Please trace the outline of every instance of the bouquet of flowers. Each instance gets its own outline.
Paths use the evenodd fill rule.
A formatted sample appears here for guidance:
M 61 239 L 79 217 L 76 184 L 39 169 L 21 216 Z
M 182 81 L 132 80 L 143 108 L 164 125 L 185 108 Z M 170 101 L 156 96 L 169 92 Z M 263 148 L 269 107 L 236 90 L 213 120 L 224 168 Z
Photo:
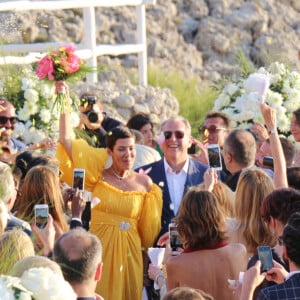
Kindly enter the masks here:
M 25 66 L 1 66 L 0 71 L 1 75 L 0 84 L 0 95 L 8 99 L 13 104 L 16 109 L 18 120 L 16 127 L 13 133 L 13 137 L 21 140 L 26 144 L 33 144 L 38 143 L 47 136 L 56 139 L 58 132 L 59 122 L 58 118 L 59 112 L 56 106 L 54 110 L 53 108 L 55 100 L 55 88 L 52 81 L 40 80 L 36 75 L 34 68 L 30 65 Z M 75 127 L 79 124 L 79 118 L 77 110 L 72 106 L 71 113 L 71 118 L 72 126 Z
M 225 85 L 219 97 L 215 100 L 213 110 L 221 111 L 229 115 L 234 123 L 235 127 L 243 128 L 247 128 L 252 124 L 256 122 L 263 122 L 259 106 L 262 97 L 263 95 L 267 104 L 276 109 L 277 115 L 277 126 L 280 133 L 289 136 L 290 122 L 293 111 L 300 107 L 299 101 L 300 97 L 300 74 L 295 71 L 291 71 L 283 64 L 274 61 L 267 69 L 262 67 L 246 78 L 241 78 L 236 82 L 229 83 Z M 266 78 L 264 84 L 261 84 L 262 76 Z
M 60 47 L 58 50 L 53 50 L 41 59 L 38 63 L 36 71 L 37 76 L 41 79 L 45 79 L 51 81 L 63 81 L 71 79 L 78 79 L 82 76 L 88 72 L 93 70 L 85 64 L 75 53 L 75 46 L 69 45 Z M 69 103 L 67 103 L 67 99 L 64 92 L 57 93 L 56 99 L 54 103 L 54 107 L 57 106 L 59 111 L 64 111 L 65 105 Z

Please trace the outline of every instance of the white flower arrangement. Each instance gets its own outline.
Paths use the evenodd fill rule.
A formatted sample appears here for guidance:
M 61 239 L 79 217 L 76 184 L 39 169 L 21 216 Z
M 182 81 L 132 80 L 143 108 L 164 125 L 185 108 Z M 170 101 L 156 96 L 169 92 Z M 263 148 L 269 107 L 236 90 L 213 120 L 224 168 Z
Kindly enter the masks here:
M 75 300 L 78 298 L 69 283 L 64 280 L 61 276 L 53 272 L 51 269 L 43 267 L 29 269 L 24 272 L 20 278 L 11 276 L 0 275 L 0 299 L 15 300 L 62 300 L 66 299 L 71 300 Z
M 14 72 L 14 76 L 10 76 L 6 75 L 4 70 L 4 75 L 0 81 L 0 95 L 6 97 L 15 106 L 17 115 L 19 121 L 13 134 L 13 137 L 21 140 L 26 144 L 37 143 L 47 136 L 56 139 L 58 136 L 59 111 L 52 109 L 55 98 L 55 88 L 54 83 L 41 80 L 37 77 L 31 65 L 27 66 L 15 67 Z M 71 118 L 72 126 L 77 126 L 79 122 L 79 118 L 77 113 L 73 111 L 71 114 Z
M 283 64 L 274 61 L 266 70 L 263 66 L 254 73 L 249 75 L 246 79 L 242 78 L 236 82 L 226 84 L 219 96 L 215 101 L 213 111 L 220 111 L 226 113 L 234 123 L 234 126 L 240 128 L 247 128 L 252 124 L 256 122 L 263 122 L 259 106 L 262 96 L 265 96 L 265 102 L 272 107 L 276 109 L 277 113 L 277 126 L 280 133 L 289 136 L 290 124 L 293 111 L 300 107 L 299 98 L 300 100 L 300 74 L 295 71 L 291 71 Z M 261 86 L 261 78 L 264 76 L 267 82 L 265 86 Z

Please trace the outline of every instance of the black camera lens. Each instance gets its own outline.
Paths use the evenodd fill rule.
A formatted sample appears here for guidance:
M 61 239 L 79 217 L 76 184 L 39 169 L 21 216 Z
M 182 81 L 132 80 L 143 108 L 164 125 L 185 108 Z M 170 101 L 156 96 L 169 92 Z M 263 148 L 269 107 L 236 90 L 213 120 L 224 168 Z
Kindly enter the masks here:
M 99 120 L 98 113 L 92 110 L 90 111 L 88 111 L 83 114 L 86 114 L 90 123 L 95 123 Z

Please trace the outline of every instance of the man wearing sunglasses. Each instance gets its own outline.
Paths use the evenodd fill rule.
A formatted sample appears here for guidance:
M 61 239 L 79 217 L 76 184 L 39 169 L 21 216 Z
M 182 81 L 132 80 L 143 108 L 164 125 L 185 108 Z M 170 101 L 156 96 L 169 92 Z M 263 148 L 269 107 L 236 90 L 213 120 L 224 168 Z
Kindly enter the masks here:
M 15 107 L 6 99 L 1 97 L 0 102 L 0 130 L 1 134 L 0 135 L 1 147 L 7 147 L 12 153 L 15 152 L 25 149 L 26 145 L 20 141 L 13 138 L 12 137 L 13 131 L 15 130 L 17 121 L 17 115 L 16 117 Z
M 209 164 L 207 151 L 204 144 L 218 144 L 221 150 L 222 150 L 226 138 L 231 130 L 232 123 L 229 117 L 225 113 L 215 111 L 211 111 L 206 114 L 205 119 L 202 125 L 199 129 L 199 133 L 203 143 L 198 142 L 195 138 L 194 142 L 197 147 L 201 150 L 200 154 L 197 154 L 195 158 L 204 164 Z M 226 181 L 230 173 L 226 168 L 222 154 L 222 170 L 220 173 L 220 177 L 222 181 Z
M 176 116 L 171 118 L 161 124 L 161 137 L 160 146 L 165 157 L 159 161 L 153 163 L 142 167 L 145 171 L 149 170 L 148 176 L 152 178 L 153 182 L 160 186 L 163 191 L 163 207 L 161 223 L 162 225 L 161 234 L 162 234 L 168 231 L 168 226 L 172 219 L 176 215 L 183 196 L 189 187 L 196 185 L 203 182 L 203 175 L 207 168 L 207 166 L 189 157 L 188 150 L 192 143 L 191 128 L 189 121 L 180 116 Z

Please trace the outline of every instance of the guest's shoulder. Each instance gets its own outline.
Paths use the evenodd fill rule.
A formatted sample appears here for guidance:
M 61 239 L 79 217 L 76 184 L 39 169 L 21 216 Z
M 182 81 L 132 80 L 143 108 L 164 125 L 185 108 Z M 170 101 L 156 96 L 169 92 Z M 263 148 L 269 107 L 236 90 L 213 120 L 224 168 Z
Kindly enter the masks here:
M 140 167 L 136 170 L 138 173 L 139 169 L 141 169 L 145 171 L 149 170 L 150 173 L 153 168 L 157 168 L 159 166 L 163 165 L 163 159 L 160 160 Z
M 192 158 L 190 158 L 190 164 L 198 169 L 202 171 L 204 170 L 205 171 L 208 167 L 208 165 L 206 165 L 202 163 L 201 163 L 198 161 Z

